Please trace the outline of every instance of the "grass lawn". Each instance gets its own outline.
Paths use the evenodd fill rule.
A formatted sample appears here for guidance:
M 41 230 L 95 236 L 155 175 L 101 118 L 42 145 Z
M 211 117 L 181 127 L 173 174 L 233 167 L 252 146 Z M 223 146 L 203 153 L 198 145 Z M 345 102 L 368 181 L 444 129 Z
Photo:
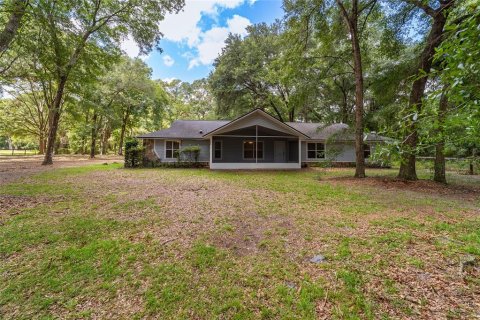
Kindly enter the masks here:
M 391 180 L 396 170 L 367 170 L 370 178 L 360 181 L 349 178 L 354 172 L 350 169 L 315 169 L 285 172 L 220 172 L 201 169 L 161 169 L 127 170 L 116 164 L 56 169 L 42 172 L 0 186 L 0 318 L 9 319 L 97 318 L 110 319 L 380 319 L 418 318 L 431 319 L 457 318 L 470 319 L 480 316 L 480 273 L 478 267 L 480 252 L 480 186 L 478 178 L 451 174 L 452 186 L 446 187 L 425 181 L 406 183 Z M 326 259 L 318 264 L 309 261 L 317 254 Z M 460 261 L 473 258 L 478 260 L 468 265 Z
M 16 156 L 21 156 L 25 155 L 28 156 L 35 155 L 39 152 L 36 150 L 13 150 L 13 155 Z M 0 151 L 0 156 L 12 156 L 12 150 L 8 150 L 2 149 Z

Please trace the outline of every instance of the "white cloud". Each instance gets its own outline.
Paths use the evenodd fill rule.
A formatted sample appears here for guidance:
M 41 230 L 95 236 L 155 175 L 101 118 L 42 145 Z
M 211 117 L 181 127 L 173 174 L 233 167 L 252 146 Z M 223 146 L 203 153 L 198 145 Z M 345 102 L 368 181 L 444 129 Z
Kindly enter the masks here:
M 122 51 L 130 57 L 133 58 L 139 58 L 143 61 L 145 61 L 151 56 L 149 55 L 140 55 L 139 57 L 140 51 L 140 50 L 137 44 L 133 38 L 130 35 L 120 43 L 120 47 Z
M 171 14 L 166 16 L 164 20 L 160 24 L 160 29 L 164 35 L 164 39 L 176 42 L 186 42 L 189 47 L 193 47 L 198 42 L 201 30 L 198 26 L 203 14 L 215 18 L 219 15 L 219 10 L 226 8 L 235 8 L 246 0 L 186 0 L 185 5 L 183 10 L 177 14 Z
M 196 47 L 199 54 L 194 58 L 190 60 L 188 69 L 201 65 L 207 65 L 212 63 L 222 50 L 225 41 L 229 33 L 239 34 L 244 37 L 247 33 L 246 28 L 252 23 L 246 18 L 235 14 L 232 18 L 227 20 L 227 27 L 214 27 L 200 35 L 200 40 Z
M 249 20 L 238 15 L 234 15 L 233 18 L 229 19 L 226 27 L 214 26 L 210 30 L 204 31 L 198 26 L 203 16 L 208 16 L 217 21 L 221 11 L 225 9 L 233 9 L 245 3 L 252 5 L 257 0 L 186 0 L 184 9 L 180 13 L 167 15 L 164 20 L 160 23 L 160 29 L 164 35 L 164 39 L 185 44 L 195 52 L 192 56 L 187 58 L 190 61 L 189 68 L 202 64 L 211 64 L 220 51 L 229 32 L 245 35 L 245 27 L 251 24 Z
M 138 56 L 140 51 L 138 46 L 131 36 L 129 36 L 121 42 L 120 46 L 122 50 L 123 51 L 129 56 L 133 58 L 137 57 Z
M 163 63 L 168 67 L 172 66 L 175 62 L 175 61 L 170 55 L 167 55 L 163 56 Z
M 173 77 L 169 78 L 164 78 L 161 80 L 167 83 L 170 83 L 175 80 L 177 80 L 177 78 Z

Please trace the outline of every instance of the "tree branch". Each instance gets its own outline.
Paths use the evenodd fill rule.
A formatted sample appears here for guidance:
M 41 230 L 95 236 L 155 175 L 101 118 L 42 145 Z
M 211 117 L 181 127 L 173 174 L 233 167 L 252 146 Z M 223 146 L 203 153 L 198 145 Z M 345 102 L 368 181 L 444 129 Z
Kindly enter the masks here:
M 437 13 L 438 12 L 429 6 L 421 2 L 423 1 L 419 0 L 404 0 L 408 3 L 414 5 L 419 8 L 423 10 L 426 14 L 432 17 L 434 17 Z

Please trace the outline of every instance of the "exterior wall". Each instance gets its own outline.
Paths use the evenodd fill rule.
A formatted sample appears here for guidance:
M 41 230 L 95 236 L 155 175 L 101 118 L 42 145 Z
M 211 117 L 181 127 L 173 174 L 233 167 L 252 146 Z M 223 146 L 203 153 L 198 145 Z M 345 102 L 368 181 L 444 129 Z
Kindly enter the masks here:
M 212 163 L 209 169 L 232 170 L 237 170 L 241 169 L 252 170 L 280 170 L 301 169 L 301 164 L 297 162 L 298 163 Z
M 215 137 L 214 135 L 212 144 L 216 141 L 222 141 L 222 159 L 212 159 L 212 163 L 256 163 L 256 159 L 243 159 L 243 141 L 248 140 L 254 140 L 254 138 L 236 137 Z M 258 159 L 258 163 L 275 163 L 274 154 L 274 141 L 285 141 L 285 160 L 283 163 L 291 162 L 292 163 L 298 163 L 298 143 L 296 138 L 290 145 L 289 141 L 293 139 L 284 138 L 270 137 L 266 138 L 262 137 L 257 140 L 264 142 L 263 159 Z M 294 159 L 289 161 L 290 155 Z M 296 150 L 289 150 L 293 148 Z
M 185 139 L 176 141 L 180 141 L 180 149 L 189 146 L 200 146 L 199 162 L 209 162 L 210 158 L 209 152 L 210 148 L 210 144 L 209 140 L 191 140 Z M 176 158 L 172 159 L 165 159 L 165 139 L 155 139 L 154 146 L 154 150 L 157 157 L 163 162 L 176 162 L 177 160 Z
M 356 163 L 355 145 L 355 141 L 349 142 L 340 142 L 328 143 L 325 145 L 326 155 L 326 159 L 316 160 L 307 159 L 307 141 L 302 141 L 301 149 L 302 155 L 302 162 L 319 162 L 323 161 L 340 162 Z M 375 143 L 369 143 L 371 152 L 372 155 L 375 150 Z M 314 142 L 324 142 L 322 141 L 311 141 Z M 368 159 L 365 160 L 368 162 Z
M 323 161 L 342 162 L 356 162 L 355 150 L 355 146 L 354 142 L 346 143 L 348 142 L 342 143 L 344 142 L 326 143 L 325 145 L 325 149 L 326 155 L 325 159 L 313 160 L 315 159 L 307 159 L 307 141 L 302 141 L 301 149 L 302 157 L 302 162 L 319 162 Z M 314 142 L 321 142 L 325 143 L 324 141 L 311 141 Z
M 252 138 L 236 137 L 213 137 L 213 141 L 219 140 L 222 141 L 222 159 L 220 160 L 211 158 L 213 163 L 236 163 L 255 164 L 255 160 L 243 160 L 243 141 Z M 281 138 L 270 137 L 257 139 L 264 142 L 264 159 L 258 159 L 258 163 L 268 164 L 269 163 L 274 163 L 274 141 L 286 141 L 286 163 L 297 163 L 298 145 L 296 140 L 285 138 Z M 332 144 L 326 144 L 326 159 L 317 161 L 348 162 L 355 163 L 355 147 L 354 142 L 346 143 L 337 142 Z M 145 139 L 147 154 L 151 157 L 160 159 L 163 162 L 176 162 L 178 159 L 165 159 L 165 139 Z M 185 139 L 180 141 L 180 148 L 191 146 L 200 146 L 199 162 L 210 162 L 210 140 L 201 140 Z M 301 162 L 317 162 L 314 160 L 307 159 L 307 141 L 301 141 Z M 371 152 L 374 152 L 375 145 L 371 143 Z M 244 169 L 251 169 L 251 165 L 247 165 Z M 269 169 L 267 164 L 264 169 Z M 290 168 L 286 165 L 285 169 Z

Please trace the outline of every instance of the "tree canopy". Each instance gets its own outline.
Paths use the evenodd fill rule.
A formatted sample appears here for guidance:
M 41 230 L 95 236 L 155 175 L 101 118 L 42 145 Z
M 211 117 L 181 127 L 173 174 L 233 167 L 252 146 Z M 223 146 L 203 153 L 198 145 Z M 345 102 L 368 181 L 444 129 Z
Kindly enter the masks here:
M 122 154 L 126 138 L 165 127 L 177 119 L 232 119 L 255 108 L 261 108 L 281 120 L 349 124 L 356 136 L 357 176 L 364 177 L 363 140 L 369 131 L 381 132 L 393 139 L 380 151 L 399 162 L 401 179 L 416 179 L 416 156 L 436 156 L 436 180 L 444 182 L 441 174 L 445 156 L 467 157 L 475 161 L 479 147 L 480 126 L 479 101 L 480 49 L 478 45 L 480 18 L 478 1 L 438 0 L 284 0 L 285 17 L 271 24 L 261 23 L 249 26 L 246 35 L 230 34 L 208 77 L 191 82 L 153 80 L 150 69 L 142 60 L 125 57 L 118 44 L 127 37 L 134 39 L 143 54 L 157 47 L 162 34 L 158 24 L 166 14 L 178 12 L 184 4 L 182 0 L 74 1 L 28 0 L 3 1 L 0 17 L 0 70 L 2 89 L 7 96 L 0 103 L 0 136 L 11 144 L 36 146 L 45 156 L 44 163 L 51 163 L 53 153 L 69 152 L 94 154 L 113 152 Z

